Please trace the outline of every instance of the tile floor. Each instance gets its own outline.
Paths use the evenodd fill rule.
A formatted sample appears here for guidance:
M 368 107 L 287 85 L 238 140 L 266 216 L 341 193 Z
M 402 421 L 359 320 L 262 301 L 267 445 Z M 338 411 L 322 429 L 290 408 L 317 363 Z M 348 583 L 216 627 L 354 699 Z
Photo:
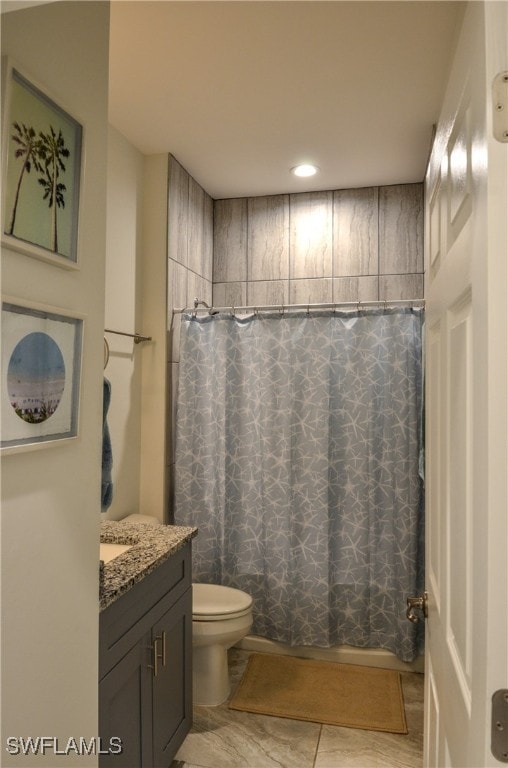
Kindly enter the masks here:
M 408 729 L 408 735 L 400 735 L 331 726 L 229 710 L 226 703 L 217 707 L 194 707 L 194 725 L 177 754 L 170 768 L 417 768 L 422 765 L 423 731 L 423 675 L 412 673 L 401 673 Z M 229 657 L 233 693 L 243 673 L 249 652 L 231 648 Z

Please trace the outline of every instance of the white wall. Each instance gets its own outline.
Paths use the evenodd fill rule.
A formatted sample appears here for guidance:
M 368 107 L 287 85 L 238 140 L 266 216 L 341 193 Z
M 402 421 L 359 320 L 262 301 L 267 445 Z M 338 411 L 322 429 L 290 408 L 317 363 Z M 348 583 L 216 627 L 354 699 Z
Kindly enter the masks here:
M 108 142 L 107 246 L 106 263 L 105 328 L 131 333 L 144 333 L 141 306 L 142 217 L 144 157 L 117 131 L 110 126 Z M 108 415 L 113 457 L 113 501 L 103 519 L 120 519 L 128 514 L 139 512 L 141 413 L 141 369 L 143 345 L 134 343 L 132 338 L 105 333 L 110 353 L 105 375 L 111 383 L 111 402 Z
M 108 415 L 113 457 L 113 501 L 103 519 L 120 519 L 131 513 L 144 513 L 165 521 L 167 504 L 165 445 L 166 399 L 166 324 L 168 155 L 143 156 L 115 128 L 109 128 L 105 328 L 150 336 L 152 341 L 135 344 L 133 339 L 106 333 L 111 355 L 104 375 L 111 381 L 111 403 Z
M 142 311 L 143 333 L 152 337 L 153 341 L 142 346 L 142 382 L 141 403 L 142 415 L 140 469 L 140 512 L 154 516 L 164 522 L 167 515 L 166 441 L 167 385 L 167 277 L 168 157 L 165 153 L 145 157 L 143 188 L 143 260 Z
M 79 438 L 49 447 L 2 457 L 2 515 L 1 519 L 2 573 L 2 765 L 96 766 L 98 757 L 59 757 L 49 752 L 26 758 L 10 757 L 5 750 L 6 736 L 56 736 L 66 743 L 68 737 L 97 736 L 98 556 L 100 509 L 100 464 L 102 405 L 106 193 L 109 2 L 86 2 L 49 4 L 2 15 L 2 53 L 13 57 L 24 71 L 49 89 L 57 101 L 84 123 L 85 182 L 80 205 L 81 257 L 80 270 L 70 271 L 3 248 L 2 253 L 2 292 L 85 315 Z

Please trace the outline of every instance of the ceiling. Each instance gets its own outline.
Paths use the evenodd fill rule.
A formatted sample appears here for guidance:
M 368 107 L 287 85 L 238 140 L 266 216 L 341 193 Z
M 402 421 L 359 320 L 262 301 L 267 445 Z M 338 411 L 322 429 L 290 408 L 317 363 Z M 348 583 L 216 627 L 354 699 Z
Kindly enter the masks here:
M 414 182 L 423 180 L 432 137 L 432 126 L 437 120 L 445 81 L 463 11 L 463 3 L 415 0 L 392 2 L 295 0 L 178 2 L 162 0 L 113 0 L 111 7 L 110 90 L 110 123 L 145 154 L 171 152 L 212 197 L 221 198 Z M 321 173 L 311 179 L 295 179 L 288 170 L 303 161 L 318 164 Z
M 213 198 L 224 198 L 414 182 L 423 180 L 432 137 L 432 125 L 437 121 L 446 77 L 463 11 L 463 2 L 434 0 L 366 1 L 275 0 L 231 1 L 111 0 L 110 123 L 144 154 L 171 152 Z M 310 179 L 296 179 L 288 170 L 301 161 L 319 165 L 320 173 Z

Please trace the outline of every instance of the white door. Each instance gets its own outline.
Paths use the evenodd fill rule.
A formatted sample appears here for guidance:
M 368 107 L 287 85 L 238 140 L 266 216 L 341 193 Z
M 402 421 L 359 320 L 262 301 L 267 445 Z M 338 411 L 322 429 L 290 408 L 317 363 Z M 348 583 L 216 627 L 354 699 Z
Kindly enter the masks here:
M 426 177 L 426 389 L 427 575 L 428 609 L 426 659 L 425 766 L 480 768 L 502 765 L 491 753 L 491 696 L 497 689 L 508 688 L 508 575 L 507 452 L 508 224 L 508 145 L 495 140 L 492 133 L 491 81 L 497 72 L 508 69 L 508 3 L 468 3 Z

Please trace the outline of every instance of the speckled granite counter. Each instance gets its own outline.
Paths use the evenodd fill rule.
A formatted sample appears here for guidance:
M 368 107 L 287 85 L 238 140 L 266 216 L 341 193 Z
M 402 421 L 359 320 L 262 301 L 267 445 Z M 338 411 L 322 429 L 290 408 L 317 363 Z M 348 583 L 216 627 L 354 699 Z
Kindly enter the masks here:
M 197 534 L 197 528 L 167 525 L 148 525 L 144 523 L 109 521 L 101 522 L 101 543 L 129 544 L 133 546 L 127 551 L 109 562 L 100 564 L 100 611 L 104 610 L 119 597 L 156 568 Z

